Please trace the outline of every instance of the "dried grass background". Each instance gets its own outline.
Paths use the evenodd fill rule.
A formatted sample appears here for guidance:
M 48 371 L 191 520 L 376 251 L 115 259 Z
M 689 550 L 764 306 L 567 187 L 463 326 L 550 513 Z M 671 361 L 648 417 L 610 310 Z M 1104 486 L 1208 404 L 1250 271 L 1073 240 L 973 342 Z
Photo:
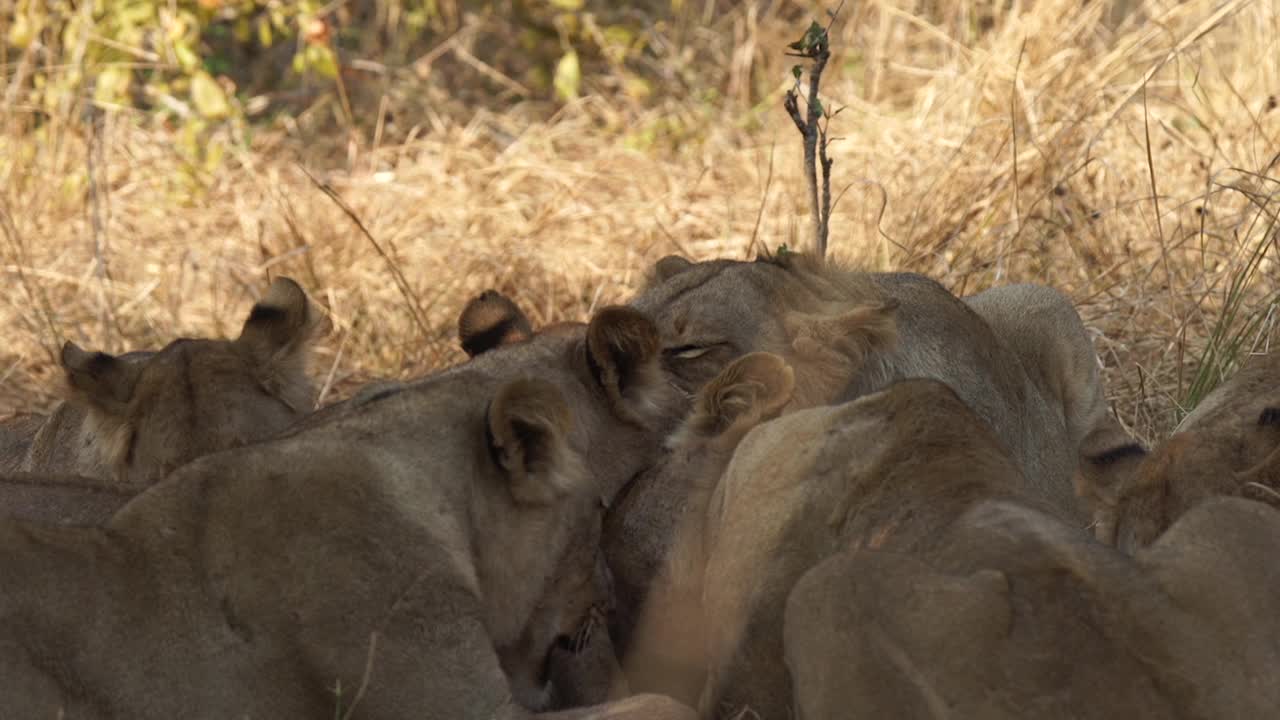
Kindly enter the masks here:
M 110 351 L 160 346 L 176 336 L 232 336 L 269 277 L 284 273 L 299 280 L 332 318 L 314 365 L 330 402 L 370 377 L 411 377 L 462 359 L 454 336 L 457 311 L 470 296 L 490 286 L 517 297 L 536 324 L 588 317 L 594 307 L 630 298 L 650 263 L 664 255 L 749 258 L 761 246 L 807 247 L 809 222 L 797 135 L 780 104 L 791 77 L 783 48 L 805 28 L 783 20 L 777 4 L 747 3 L 731 14 L 708 13 L 689 33 L 725 77 L 716 97 L 675 78 L 646 106 L 590 94 L 545 118 L 522 103 L 485 111 L 449 99 L 396 112 L 399 142 L 383 131 L 319 137 L 294 122 L 256 134 L 252 149 L 229 158 L 194 194 L 172 182 L 180 167 L 171 136 L 125 112 L 67 112 L 50 143 L 13 128 L 0 137 L 0 258 L 7 290 L 0 299 L 0 412 L 47 409 L 62 392 L 55 352 L 63 339 Z M 1116 414 L 1149 442 L 1172 429 L 1235 282 L 1236 326 L 1251 317 L 1241 350 L 1261 351 L 1274 337 L 1276 202 L 1280 186 L 1280 0 L 1111 3 L 1101 0 L 1013 0 L 1009 3 L 873 0 L 847 5 L 833 31 L 836 50 L 824 83 L 827 105 L 847 107 L 832 123 L 835 194 L 830 251 L 836 259 L 868 268 L 926 272 L 960 294 L 1018 280 L 1052 284 L 1071 294 L 1094 335 Z M 308 176 L 304 167 L 350 205 L 383 253 Z M 672 56 L 673 77 L 699 76 Z M 4 109 L 9 128 L 22 111 L 9 102 Z M 398 288 L 392 265 L 408 284 Z

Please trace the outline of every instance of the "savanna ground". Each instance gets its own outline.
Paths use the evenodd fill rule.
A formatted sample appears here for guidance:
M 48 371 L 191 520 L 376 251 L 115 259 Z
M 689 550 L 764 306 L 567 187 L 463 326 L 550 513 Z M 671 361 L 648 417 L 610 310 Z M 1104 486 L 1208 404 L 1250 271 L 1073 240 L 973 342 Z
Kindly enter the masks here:
M 664 255 L 748 258 L 764 247 L 806 249 L 811 238 L 799 138 L 781 103 L 792 81 L 786 45 L 837 3 L 700 0 L 638 3 L 438 2 L 415 47 L 387 49 L 406 1 L 338 2 L 316 7 L 291 47 L 337 47 L 335 72 L 260 92 L 240 64 L 209 70 L 234 108 L 193 97 L 198 112 L 222 121 L 191 125 L 192 103 L 162 89 L 139 104 L 98 90 L 140 68 L 169 62 L 161 50 L 103 38 L 86 23 L 39 42 L 15 43 L 8 9 L 0 147 L 0 258 L 7 288 L 0 300 L 0 413 L 50 407 L 61 391 L 56 356 L 63 338 L 110 351 L 159 346 L 176 336 L 234 335 L 255 295 L 278 273 L 298 278 L 329 316 L 314 365 L 328 403 L 370 377 L 411 377 L 462 359 L 454 334 L 457 311 L 470 296 L 490 286 L 518 298 L 536 324 L 587 318 L 594 308 L 631 297 L 653 261 Z M 831 122 L 834 194 L 830 256 L 869 269 L 922 271 L 961 294 L 1016 281 L 1049 283 L 1070 293 L 1095 337 L 1114 409 L 1142 439 L 1157 440 L 1233 362 L 1275 340 L 1277 213 L 1280 209 L 1280 1 L 1033 0 L 999 3 L 935 0 L 849 0 L 832 28 L 833 57 L 823 81 L 824 105 L 845 108 Z M 551 18 L 551 63 L 520 56 L 549 25 L 507 11 L 532 8 Z M 62 94 L 28 101 L 35 76 L 59 80 Z M 157 4 L 222 12 L 219 0 Z M 118 51 L 111 61 L 86 61 L 103 45 Z M 338 38 L 366 32 L 375 39 L 338 47 Z

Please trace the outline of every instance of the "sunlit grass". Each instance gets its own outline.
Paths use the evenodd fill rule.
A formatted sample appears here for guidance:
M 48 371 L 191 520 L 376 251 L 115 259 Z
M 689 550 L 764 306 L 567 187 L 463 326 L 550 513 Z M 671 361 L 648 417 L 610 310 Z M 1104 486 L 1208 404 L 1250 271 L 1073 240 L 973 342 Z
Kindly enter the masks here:
M 7 341 L 0 348 L 0 411 L 48 408 L 60 390 L 54 351 L 63 338 L 109 350 L 159 346 L 176 335 L 229 335 L 268 277 L 287 273 L 305 286 L 333 321 L 317 353 L 316 376 L 332 380 L 331 400 L 371 377 L 409 377 L 462 359 L 454 335 L 456 314 L 468 297 L 490 286 L 519 299 L 536 324 L 585 319 L 596 306 L 629 298 L 653 261 L 665 254 L 747 257 L 761 246 L 804 246 L 808 217 L 798 138 L 780 103 L 791 78 L 784 48 L 797 32 L 793 21 L 743 6 L 683 29 L 722 68 L 712 88 L 674 53 L 655 58 L 671 72 L 648 104 L 590 94 L 548 116 L 518 104 L 500 113 L 445 100 L 395 109 L 396 133 L 321 132 L 314 118 L 335 112 L 333 103 L 255 131 L 248 146 L 231 145 L 221 164 L 207 171 L 186 165 L 171 133 L 129 110 L 90 114 L 73 101 L 64 116 L 31 118 L 23 107 L 5 106 L 0 148 L 0 260 L 10 290 L 0 300 Z M 1111 3 L 1051 0 L 1014 4 L 850 4 L 833 32 L 835 53 L 823 85 L 831 105 L 847 107 L 834 122 L 831 254 L 843 262 L 925 272 L 962 294 L 1014 281 L 1048 282 L 1070 293 L 1093 331 L 1117 415 L 1146 440 L 1166 432 L 1245 353 L 1267 345 L 1278 278 L 1273 248 L 1280 110 L 1275 109 L 1280 57 L 1280 2 L 1146 2 L 1114 24 Z M 317 184 L 330 186 L 349 214 Z

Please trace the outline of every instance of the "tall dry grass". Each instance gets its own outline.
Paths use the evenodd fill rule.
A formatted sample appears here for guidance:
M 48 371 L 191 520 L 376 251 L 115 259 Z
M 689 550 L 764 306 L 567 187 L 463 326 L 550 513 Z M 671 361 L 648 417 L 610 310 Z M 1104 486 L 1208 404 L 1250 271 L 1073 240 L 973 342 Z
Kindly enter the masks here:
M 56 349 L 63 338 L 113 351 L 162 344 L 177 335 L 231 335 L 269 275 L 287 274 L 299 279 L 330 314 L 333 326 L 318 350 L 317 373 L 333 378 L 330 400 L 369 376 L 410 376 L 461 359 L 453 334 L 456 312 L 469 296 L 489 286 L 519 297 L 536 323 L 585 318 L 596 306 L 629 298 L 650 262 L 665 254 L 749 257 L 757 247 L 804 243 L 808 220 L 798 141 L 780 102 L 790 76 L 784 46 L 804 29 L 750 2 L 733 14 L 706 13 L 687 31 L 726 69 L 718 100 L 675 80 L 647 107 L 590 96 L 542 120 L 519 105 L 502 114 L 444 104 L 397 120 L 406 142 L 389 146 L 370 135 L 301 139 L 294 123 L 256 136 L 252 149 L 233 156 L 195 191 L 173 181 L 181 168 L 171 137 L 126 112 L 89 113 L 72 101 L 63 117 L 48 117 L 44 142 L 14 129 L 0 137 L 0 256 L 8 289 L 0 303 L 7 340 L 0 349 L 0 411 L 48 407 L 58 394 Z M 1177 422 L 1181 404 L 1274 337 L 1280 142 L 1280 0 L 1149 2 L 1118 7 L 1103 0 L 950 3 L 862 2 L 847 7 L 835 30 L 835 53 L 824 82 L 829 101 L 848 108 L 835 120 L 832 255 L 870 268 L 924 271 L 962 294 L 1017 280 L 1051 283 L 1071 293 L 1096 339 L 1116 413 L 1142 437 L 1153 440 Z M 331 188 L 368 229 L 368 238 L 317 182 Z M 10 129 L 20 112 L 11 102 L 3 107 Z M 672 78 L 690 76 L 673 55 Z

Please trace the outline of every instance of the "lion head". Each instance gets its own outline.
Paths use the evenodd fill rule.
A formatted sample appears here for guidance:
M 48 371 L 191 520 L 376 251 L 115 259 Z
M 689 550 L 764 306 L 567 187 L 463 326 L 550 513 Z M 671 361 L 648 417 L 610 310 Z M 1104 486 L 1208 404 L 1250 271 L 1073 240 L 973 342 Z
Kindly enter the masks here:
M 1090 484 L 1088 476 L 1081 476 L 1081 494 L 1093 501 L 1095 510 L 1095 533 L 1098 539 L 1128 552 L 1150 545 L 1181 516 L 1197 504 L 1216 496 L 1242 496 L 1280 506 L 1280 408 L 1263 408 L 1252 426 L 1223 429 L 1208 428 L 1187 430 L 1175 434 L 1139 463 L 1136 469 L 1112 485 Z
M 25 469 L 64 471 L 89 476 L 110 476 L 122 486 L 140 488 L 150 485 L 176 467 L 202 455 L 242 445 L 271 436 L 313 409 L 314 392 L 306 372 L 308 345 L 315 323 L 314 313 L 302 289 L 292 279 L 276 278 L 263 300 L 253 306 L 236 340 L 178 339 L 156 353 L 132 353 L 120 356 L 86 351 L 68 340 L 60 355 L 72 396 L 36 436 Z
M 632 305 L 654 318 L 661 332 L 664 370 L 675 384 L 691 394 L 733 358 L 754 350 L 779 354 L 795 371 L 795 391 L 785 413 L 802 408 L 853 400 L 905 379 L 928 378 L 943 382 L 996 433 L 1022 471 L 1063 517 L 1083 524 L 1086 513 L 1070 484 L 1079 460 L 1066 422 L 1063 401 L 1041 387 L 1013 350 L 976 311 L 937 282 L 916 273 L 873 273 L 847 269 L 803 254 L 783 253 L 750 261 L 717 260 L 695 263 L 676 257 L 663 258 L 654 267 L 651 280 Z
M 1180 425 L 1177 432 L 1147 456 L 1135 455 L 1127 461 L 1134 467 L 1115 477 L 1099 478 L 1087 472 L 1077 477 L 1077 491 L 1093 505 L 1097 538 L 1129 552 L 1150 544 L 1192 507 L 1214 496 L 1242 496 L 1280 506 L 1280 399 L 1274 391 L 1276 377 L 1280 377 L 1280 354 L 1253 356 L 1242 369 L 1208 395 Z
M 315 423 L 299 423 L 269 439 L 188 462 L 130 501 L 101 528 L 38 527 L 0 521 L 0 564 L 14 593 L 0 593 L 0 618 L 22 618 L 40 659 L 10 643 L 0 643 L 0 689 L 15 716 L 37 716 L 73 698 L 82 713 L 174 718 L 195 705 L 213 717 L 312 717 L 335 711 L 335 689 L 342 688 L 341 710 L 392 718 L 427 711 L 439 717 L 524 717 L 545 702 L 546 659 L 554 648 L 582 643 L 593 617 L 607 612 L 607 585 L 598 553 L 602 497 L 651 464 L 685 399 L 661 377 L 654 325 L 633 309 L 602 308 L 580 332 L 541 336 L 500 348 L 430 376 L 363 395 Z M 136 657 L 139 663 L 120 671 L 120 652 Z
M 895 318 L 897 303 L 873 284 L 865 274 L 841 271 L 804 255 L 787 254 L 748 262 L 721 260 L 694 263 L 674 255 L 656 262 L 647 286 L 630 304 L 654 318 L 661 333 L 664 369 L 676 384 L 691 395 L 736 357 L 752 351 L 772 352 L 786 360 L 795 370 L 794 406 L 803 407 L 838 400 L 868 374 L 876 373 L 875 357 L 894 346 L 897 336 Z

